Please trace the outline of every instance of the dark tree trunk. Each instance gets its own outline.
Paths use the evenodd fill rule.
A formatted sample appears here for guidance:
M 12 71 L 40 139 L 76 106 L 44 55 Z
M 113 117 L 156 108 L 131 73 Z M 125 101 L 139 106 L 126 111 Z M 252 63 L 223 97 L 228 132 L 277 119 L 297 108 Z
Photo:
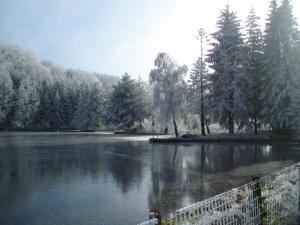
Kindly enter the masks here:
M 203 110 L 201 113 L 201 131 L 202 135 L 206 136 L 204 135 L 206 135 L 205 132 L 205 120 Z
M 201 100 L 201 132 L 204 137 L 205 135 L 205 126 L 204 109 L 204 94 L 203 77 L 204 73 L 203 68 L 203 41 L 204 33 L 203 31 L 200 35 L 201 41 L 201 65 L 200 84 Z
M 207 129 L 207 133 L 210 134 L 210 129 L 208 124 L 206 120 L 205 122 L 206 128 Z
M 153 137 L 154 139 L 155 129 L 155 123 L 154 116 L 153 116 L 152 121 L 152 125 Z
M 230 109 L 228 109 L 229 116 L 228 119 L 228 124 L 229 134 L 234 134 L 234 114 L 233 112 L 235 104 L 234 101 L 234 92 L 235 91 L 231 90 L 229 96 L 229 105 Z
M 230 134 L 234 134 L 234 119 L 233 114 L 231 111 L 229 114 L 228 126 L 229 132 Z
M 168 128 L 169 130 L 168 126 L 165 126 L 164 133 L 164 134 L 168 134 Z
M 176 113 L 172 112 L 173 117 L 173 121 L 174 129 L 176 137 L 179 137 L 179 135 L 176 121 L 175 114 Z
M 255 116 L 254 119 L 254 134 L 257 135 L 258 133 L 258 129 L 257 116 Z

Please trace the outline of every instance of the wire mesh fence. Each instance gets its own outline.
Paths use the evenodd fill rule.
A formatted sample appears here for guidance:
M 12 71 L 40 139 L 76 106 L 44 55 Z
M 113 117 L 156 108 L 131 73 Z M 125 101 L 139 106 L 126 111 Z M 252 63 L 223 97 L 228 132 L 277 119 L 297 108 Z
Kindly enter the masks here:
M 220 225 L 288 225 L 297 224 L 299 196 L 299 174 L 300 162 L 270 175 L 262 177 L 242 186 L 205 200 L 180 209 L 161 219 L 153 218 L 138 225 Z

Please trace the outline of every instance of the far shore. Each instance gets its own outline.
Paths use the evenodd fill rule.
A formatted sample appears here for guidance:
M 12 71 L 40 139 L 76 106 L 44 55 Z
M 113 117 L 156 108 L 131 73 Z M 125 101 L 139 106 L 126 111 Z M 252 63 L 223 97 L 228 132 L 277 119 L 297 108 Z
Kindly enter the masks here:
M 222 133 L 218 134 L 211 134 L 203 136 L 198 134 L 186 134 L 182 135 L 179 137 L 166 137 L 168 138 L 161 137 L 151 138 L 148 140 L 152 143 L 170 143 L 191 142 L 234 142 L 257 143 L 280 142 L 295 142 L 300 143 L 300 137 L 296 135 L 281 135 L 273 133 L 265 133 L 256 135 L 250 134 L 240 134 L 242 133 L 235 134 Z
M 197 134 L 191 134 L 189 133 L 180 135 L 179 137 L 172 137 L 171 134 L 162 132 L 156 132 L 154 133 L 150 131 L 129 131 L 109 129 L 85 129 L 81 130 L 77 129 L 0 129 L 0 132 L 48 132 L 75 133 L 84 132 L 88 133 L 101 132 L 108 132 L 112 135 L 147 136 L 154 136 L 148 140 L 152 143 L 184 143 L 189 142 L 193 143 L 200 142 L 205 142 L 209 143 L 214 142 L 220 142 L 253 143 L 258 143 L 281 142 L 291 142 L 300 143 L 300 133 L 296 134 L 297 133 L 281 134 L 283 133 L 262 132 L 257 135 L 252 134 L 248 133 L 238 133 L 234 134 L 222 133 L 208 134 L 204 136 Z
M 11 129 L 0 129 L 0 131 L 5 132 L 106 132 L 108 131 L 113 133 L 114 131 L 115 130 L 103 129 L 82 129 L 84 130 L 76 129 L 28 129 L 15 128 Z

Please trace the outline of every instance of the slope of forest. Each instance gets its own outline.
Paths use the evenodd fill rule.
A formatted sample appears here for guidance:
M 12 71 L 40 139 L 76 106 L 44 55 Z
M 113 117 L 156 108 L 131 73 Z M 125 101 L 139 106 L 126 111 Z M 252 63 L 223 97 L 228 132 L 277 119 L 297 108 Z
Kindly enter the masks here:
M 94 73 L 78 70 L 67 69 L 49 62 L 39 62 L 29 53 L 17 46 L 0 46 L 0 125 L 1 129 L 22 129 L 45 130 L 78 129 L 101 128 L 102 124 L 102 115 L 108 96 L 111 91 L 112 87 L 119 79 L 118 77 Z

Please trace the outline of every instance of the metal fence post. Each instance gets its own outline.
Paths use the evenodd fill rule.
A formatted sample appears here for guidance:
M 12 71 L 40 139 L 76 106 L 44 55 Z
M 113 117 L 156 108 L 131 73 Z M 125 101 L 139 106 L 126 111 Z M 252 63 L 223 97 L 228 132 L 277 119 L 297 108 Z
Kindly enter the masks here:
M 254 184 L 255 189 L 253 190 L 254 192 L 253 194 L 255 198 L 257 198 L 259 208 L 260 212 L 260 224 L 263 224 L 265 215 L 266 215 L 266 213 L 263 209 L 263 202 L 261 190 L 260 183 L 260 177 L 252 177 L 252 181 L 255 182 L 255 186 Z
M 160 209 L 153 208 L 155 209 L 151 209 L 149 213 L 149 219 L 157 219 L 158 223 L 157 221 L 157 225 L 161 225 L 161 214 L 159 210 Z

